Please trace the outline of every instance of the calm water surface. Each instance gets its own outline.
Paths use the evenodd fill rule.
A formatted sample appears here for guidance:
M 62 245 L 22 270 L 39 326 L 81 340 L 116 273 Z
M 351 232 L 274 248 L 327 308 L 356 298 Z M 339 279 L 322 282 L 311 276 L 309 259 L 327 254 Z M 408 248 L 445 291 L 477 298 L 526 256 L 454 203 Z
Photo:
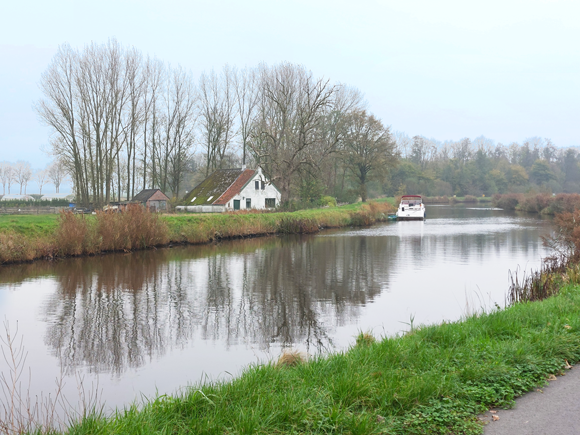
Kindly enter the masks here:
M 32 394 L 54 392 L 55 379 L 63 373 L 66 383 L 63 391 L 72 403 L 78 398 L 76 377 L 84 377 L 85 389 L 98 385 L 107 408 L 121 407 L 143 396 L 175 392 L 181 387 L 205 380 L 228 379 L 247 365 L 279 357 L 282 347 L 293 347 L 313 354 L 347 348 L 359 331 L 372 331 L 377 336 L 394 334 L 408 329 L 412 318 L 415 324 L 453 320 L 477 310 L 505 304 L 509 270 L 535 268 L 546 253 L 539 237 L 551 231 L 550 219 L 474 207 L 429 206 L 427 222 L 393 222 L 368 228 L 324 232 L 315 236 L 275 237 L 99 257 L 46 262 L 0 268 L 0 314 L 23 339 L 32 376 Z M 0 360 L 0 369 L 6 373 L 6 362 Z

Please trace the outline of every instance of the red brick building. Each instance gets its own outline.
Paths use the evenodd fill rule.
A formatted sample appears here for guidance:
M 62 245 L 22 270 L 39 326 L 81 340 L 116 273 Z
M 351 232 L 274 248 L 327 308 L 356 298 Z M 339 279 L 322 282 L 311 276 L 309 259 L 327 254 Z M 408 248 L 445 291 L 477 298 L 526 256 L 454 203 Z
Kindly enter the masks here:
M 164 194 L 160 189 L 144 189 L 139 193 L 132 199 L 131 203 L 140 203 L 148 209 L 148 210 L 153 212 L 158 211 L 167 211 L 167 202 L 169 201 L 169 197 Z

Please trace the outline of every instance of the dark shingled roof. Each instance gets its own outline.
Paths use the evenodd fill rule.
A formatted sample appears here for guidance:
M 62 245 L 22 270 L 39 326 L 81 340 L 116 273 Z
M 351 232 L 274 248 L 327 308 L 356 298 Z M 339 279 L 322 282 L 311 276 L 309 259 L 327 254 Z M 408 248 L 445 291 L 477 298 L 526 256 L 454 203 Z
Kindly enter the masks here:
M 248 174 L 252 175 L 256 172 L 252 170 L 246 170 L 238 169 L 218 169 L 186 195 L 182 203 L 184 205 L 211 205 L 216 203 L 217 201 L 235 183 L 243 173 L 245 179 Z M 191 200 L 195 198 L 194 202 Z
M 160 191 L 160 189 L 144 189 L 135 196 L 132 200 L 132 202 L 140 202 L 145 203 L 149 199 L 158 191 Z
M 256 171 L 247 169 L 246 168 L 234 182 L 214 203 L 216 205 L 225 205 L 231 199 L 236 195 L 239 194 L 242 189 L 247 183 L 255 174 Z

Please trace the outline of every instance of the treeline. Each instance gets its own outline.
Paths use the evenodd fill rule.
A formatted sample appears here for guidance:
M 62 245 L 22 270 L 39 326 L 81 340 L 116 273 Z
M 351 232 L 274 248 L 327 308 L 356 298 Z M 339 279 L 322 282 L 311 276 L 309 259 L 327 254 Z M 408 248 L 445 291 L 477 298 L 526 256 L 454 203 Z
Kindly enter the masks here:
M 466 138 L 456 142 L 448 141 L 442 143 L 419 136 L 410 138 L 403 133 L 395 132 L 395 136 L 402 158 L 397 168 L 390 174 L 389 183 L 383 190 L 391 194 L 398 192 L 417 193 L 432 196 L 472 195 L 476 196 L 508 193 L 546 192 L 550 193 L 571 192 L 580 192 L 580 173 L 578 150 L 573 148 L 563 149 L 556 148 L 549 139 L 532 138 L 520 144 L 514 143 L 507 145 L 496 143 L 482 136 L 472 141 Z
M 65 164 L 71 177 L 77 202 L 102 204 L 117 198 L 131 198 L 143 188 L 157 187 L 177 199 L 194 183 L 218 168 L 259 165 L 280 190 L 283 202 L 298 197 L 310 200 L 326 192 L 333 194 L 337 187 L 343 192 L 355 186 L 356 194 L 366 199 L 367 183 L 374 178 L 382 180 L 398 159 L 390 130 L 366 110 L 359 90 L 315 76 L 302 66 L 286 63 L 271 66 L 265 65 L 240 70 L 226 66 L 219 72 L 203 73 L 196 81 L 188 71 L 145 56 L 135 48 L 124 48 L 114 39 L 104 45 L 91 44 L 81 51 L 62 44 L 39 83 L 45 97 L 36 104 L 40 117 L 54 132 L 51 148 L 54 155 Z
M 26 195 L 28 184 L 33 180 L 39 189 L 38 194 L 42 195 L 42 190 L 45 185 L 50 184 L 54 185 L 57 193 L 59 193 L 60 185 L 65 181 L 67 176 L 64 165 L 59 161 L 51 162 L 46 168 L 33 171 L 29 162 L 23 161 L 12 163 L 4 161 L 0 163 L 0 182 L 2 185 L 2 195 L 11 194 L 11 187 L 15 184 L 19 186 L 19 195 Z

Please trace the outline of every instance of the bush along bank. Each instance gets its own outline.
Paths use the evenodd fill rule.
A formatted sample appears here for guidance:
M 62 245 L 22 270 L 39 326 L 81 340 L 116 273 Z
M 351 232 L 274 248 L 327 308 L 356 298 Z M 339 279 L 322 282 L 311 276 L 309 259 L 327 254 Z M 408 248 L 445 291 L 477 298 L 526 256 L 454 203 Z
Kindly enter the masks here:
M 509 193 L 511 194 L 495 194 L 492 199 L 492 204 L 497 207 L 507 210 L 514 210 L 533 213 L 540 213 L 550 215 L 555 215 L 559 213 L 572 212 L 580 207 L 580 194 L 567 194 L 563 193 L 555 195 L 545 193 L 533 194 Z
M 366 204 L 280 213 L 253 213 L 243 212 L 201 215 L 159 215 L 148 212 L 139 206 L 131 207 L 124 213 L 97 212 L 96 216 L 75 215 L 69 211 L 61 212 L 56 227 L 48 234 L 36 234 L 32 237 L 25 233 L 13 231 L 0 231 L 0 264 L 23 262 L 37 259 L 99 254 L 99 253 L 153 248 L 175 243 L 201 244 L 223 239 L 279 234 L 300 233 L 313 233 L 325 228 L 334 228 L 350 226 L 364 226 L 387 220 L 387 214 L 395 210 L 390 202 L 371 202 Z
M 97 415 L 87 417 L 73 424 L 67 433 L 74 434 L 153 433 L 196 433 L 219 434 L 259 433 L 446 434 L 480 434 L 484 429 L 476 416 L 491 407 L 511 407 L 516 397 L 546 382 L 549 375 L 562 375 L 569 363 L 573 364 L 580 359 L 580 286 L 569 284 L 556 296 L 542 301 L 520 304 L 469 317 L 459 322 L 413 328 L 406 334 L 375 341 L 370 334 L 361 334 L 352 348 L 347 351 L 306 361 L 296 355 L 284 356 L 279 362 L 250 367 L 234 380 L 189 387 L 177 396 L 159 396 L 140 406 L 133 405 L 107 418 Z

